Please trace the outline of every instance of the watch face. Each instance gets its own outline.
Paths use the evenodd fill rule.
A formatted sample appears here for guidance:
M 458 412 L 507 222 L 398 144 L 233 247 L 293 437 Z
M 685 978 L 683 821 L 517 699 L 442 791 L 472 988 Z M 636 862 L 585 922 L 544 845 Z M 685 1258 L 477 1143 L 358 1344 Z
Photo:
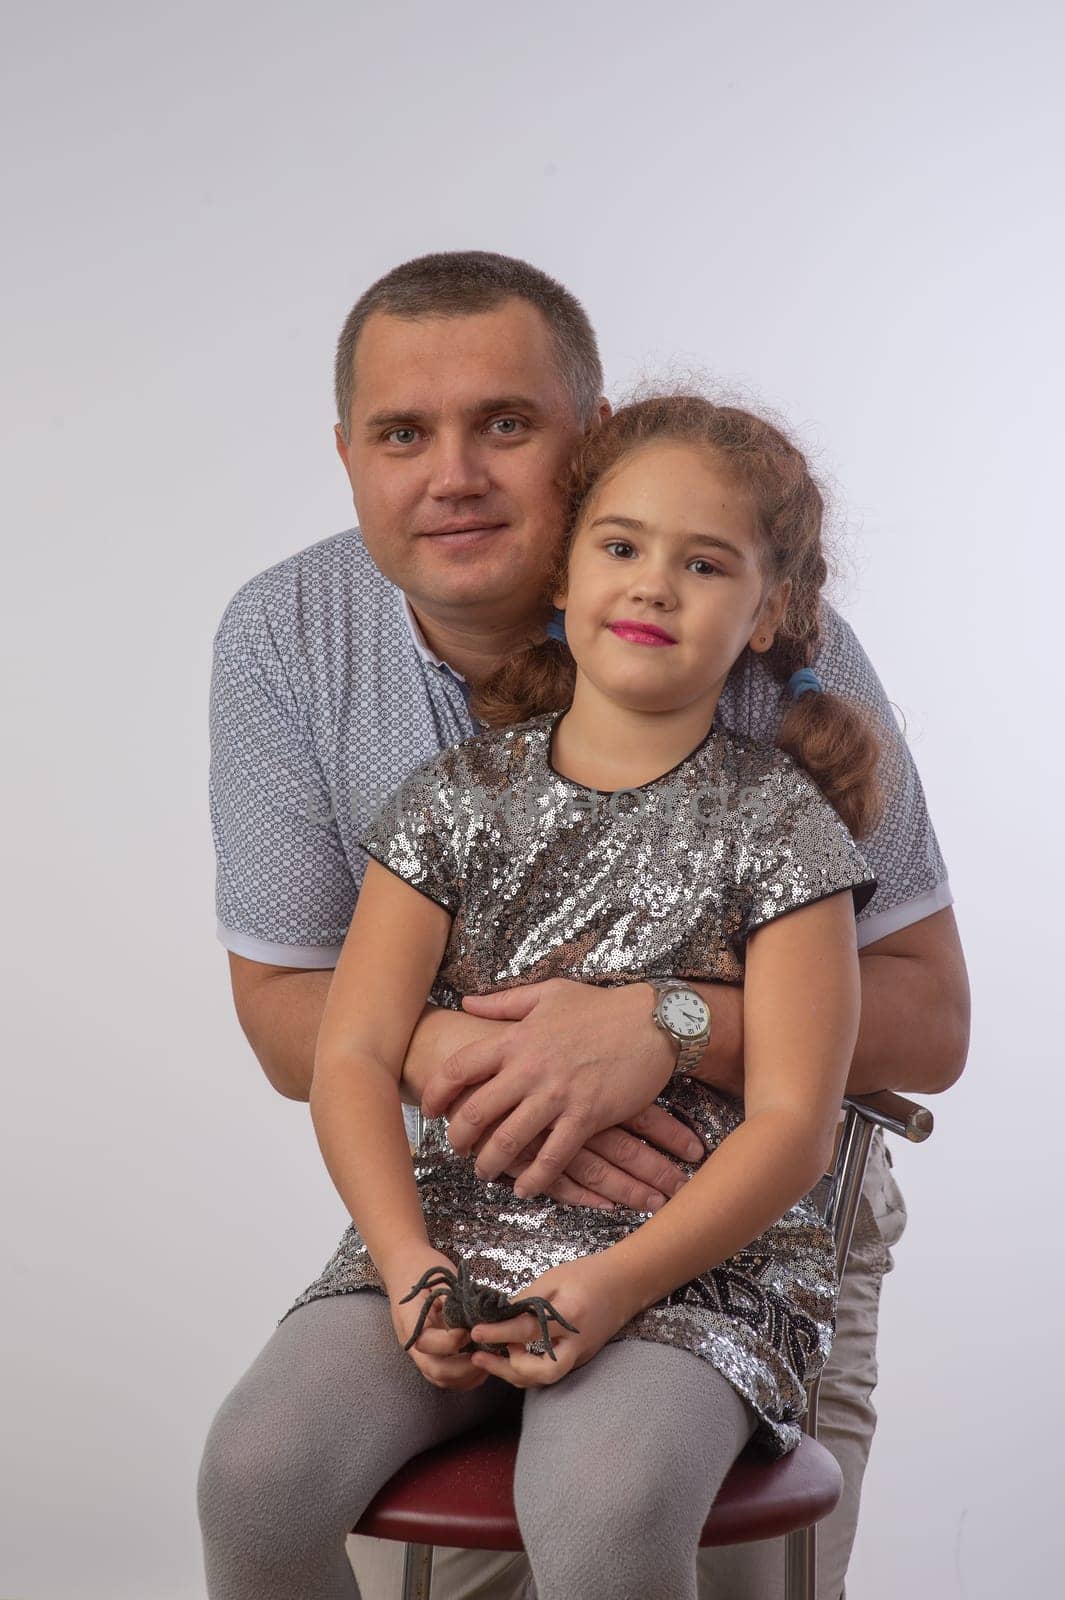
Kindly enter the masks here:
M 709 1020 L 709 1012 L 703 1000 L 695 991 L 686 989 L 668 993 L 663 997 L 660 1007 L 660 1014 L 664 1022 L 675 1035 L 687 1039 L 696 1037 L 705 1031 Z

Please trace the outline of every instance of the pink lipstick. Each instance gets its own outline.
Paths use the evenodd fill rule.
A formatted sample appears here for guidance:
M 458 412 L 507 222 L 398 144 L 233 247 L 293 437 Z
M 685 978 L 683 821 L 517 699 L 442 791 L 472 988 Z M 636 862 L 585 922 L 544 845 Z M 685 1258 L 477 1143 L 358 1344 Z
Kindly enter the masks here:
M 631 642 L 658 647 L 675 644 L 676 640 L 664 630 L 653 624 L 637 622 L 628 618 L 608 625 L 611 631 L 619 637 Z

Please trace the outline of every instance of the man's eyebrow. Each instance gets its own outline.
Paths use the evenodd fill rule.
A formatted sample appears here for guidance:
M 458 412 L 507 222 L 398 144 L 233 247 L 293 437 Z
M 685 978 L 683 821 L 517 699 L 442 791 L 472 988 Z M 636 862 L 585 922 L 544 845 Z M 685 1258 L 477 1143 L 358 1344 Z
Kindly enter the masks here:
M 465 409 L 465 415 L 473 417 L 491 414 L 495 412 L 517 410 L 542 416 L 544 409 L 541 404 L 528 396 L 511 394 L 484 399 Z M 374 413 L 365 420 L 364 428 L 367 433 L 403 426 L 422 426 L 429 420 L 426 413 L 414 409 L 404 410 L 398 409 Z
M 543 405 L 529 396 L 511 394 L 488 399 L 471 408 L 471 414 L 486 414 L 491 412 L 515 410 L 528 411 L 538 414 L 543 412 Z
M 382 429 L 387 429 L 415 424 L 420 424 L 426 420 L 425 414 L 414 410 L 379 411 L 366 418 L 364 425 L 365 431 L 369 433 Z
M 746 554 L 731 542 L 718 536 L 700 532 L 695 532 L 682 536 L 686 542 L 719 549 L 730 553 L 743 563 L 747 560 Z M 638 519 L 617 515 L 605 515 L 594 520 L 590 526 L 594 528 L 608 524 L 624 528 L 634 532 L 646 532 L 646 525 Z

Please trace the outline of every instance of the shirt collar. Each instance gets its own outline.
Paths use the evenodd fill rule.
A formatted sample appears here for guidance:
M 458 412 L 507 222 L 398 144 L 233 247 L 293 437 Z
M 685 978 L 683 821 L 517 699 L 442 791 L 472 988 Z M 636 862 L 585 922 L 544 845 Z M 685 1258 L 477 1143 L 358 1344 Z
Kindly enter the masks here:
M 402 608 L 415 649 L 422 660 L 438 668 L 444 669 L 465 685 L 467 680 L 451 666 L 434 653 L 428 645 L 417 622 L 405 592 L 400 590 Z
M 399 592 L 402 608 L 415 649 L 422 660 L 448 672 L 462 684 L 467 685 L 465 677 L 435 654 L 428 645 L 416 620 L 405 591 L 400 588 Z M 564 611 L 555 608 L 551 622 L 547 630 L 550 636 L 565 643 Z

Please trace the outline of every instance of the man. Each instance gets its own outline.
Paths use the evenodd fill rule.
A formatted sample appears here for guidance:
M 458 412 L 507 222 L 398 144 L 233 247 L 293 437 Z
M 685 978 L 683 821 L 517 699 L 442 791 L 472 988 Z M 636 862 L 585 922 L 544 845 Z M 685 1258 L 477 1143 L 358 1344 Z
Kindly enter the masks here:
M 477 731 L 466 705 L 469 686 L 520 645 L 543 610 L 544 584 L 565 519 L 564 471 L 575 442 L 606 413 L 596 340 L 581 306 L 559 285 L 525 263 L 476 251 L 420 258 L 381 278 L 352 309 L 338 342 L 336 446 L 351 483 L 359 527 L 316 544 L 250 580 L 229 603 L 217 633 L 212 687 L 211 807 L 218 863 L 218 917 L 240 1022 L 270 1082 L 290 1099 L 308 1099 L 318 1021 L 366 864 L 355 837 L 407 773 L 434 752 Z M 610 1199 L 654 1211 L 686 1181 L 670 1156 L 692 1159 L 691 1134 L 653 1102 L 676 1046 L 652 1024 L 644 984 L 608 989 L 553 980 L 467 1001 L 468 1014 L 426 1007 L 404 1062 L 403 1095 L 433 1117 L 447 1113 L 452 1145 L 477 1154 L 481 1176 L 528 1174 L 559 1200 L 590 1205 Z M 889 800 L 879 830 L 862 844 L 880 885 L 858 922 L 863 1001 L 849 1091 L 941 1092 L 963 1069 L 968 1035 L 968 989 L 946 875 L 913 764 L 873 671 L 846 623 L 826 605 L 817 671 L 825 685 L 876 707 L 890 737 L 883 769 Z M 875 1340 L 879 1284 L 906 1215 L 876 1136 L 832 1356 L 821 1387 L 819 1434 L 844 1468 L 845 1498 L 819 1531 L 819 1600 L 839 1600 L 854 1535 L 861 1481 L 874 1426 Z M 700 1591 L 707 1596 L 782 1594 L 784 1545 L 779 1541 L 700 1555 Z M 698 984 L 714 1024 L 697 1076 L 729 1093 L 743 1092 L 742 991 L 726 985 Z M 771 741 L 781 710 L 781 687 L 749 651 L 732 673 L 717 712 L 727 726 Z M 444 1552 L 435 1583 L 448 1598 L 522 1595 L 528 1570 L 522 1558 Z M 398 1552 L 377 1545 L 354 1552 L 366 1595 L 385 1596 Z

